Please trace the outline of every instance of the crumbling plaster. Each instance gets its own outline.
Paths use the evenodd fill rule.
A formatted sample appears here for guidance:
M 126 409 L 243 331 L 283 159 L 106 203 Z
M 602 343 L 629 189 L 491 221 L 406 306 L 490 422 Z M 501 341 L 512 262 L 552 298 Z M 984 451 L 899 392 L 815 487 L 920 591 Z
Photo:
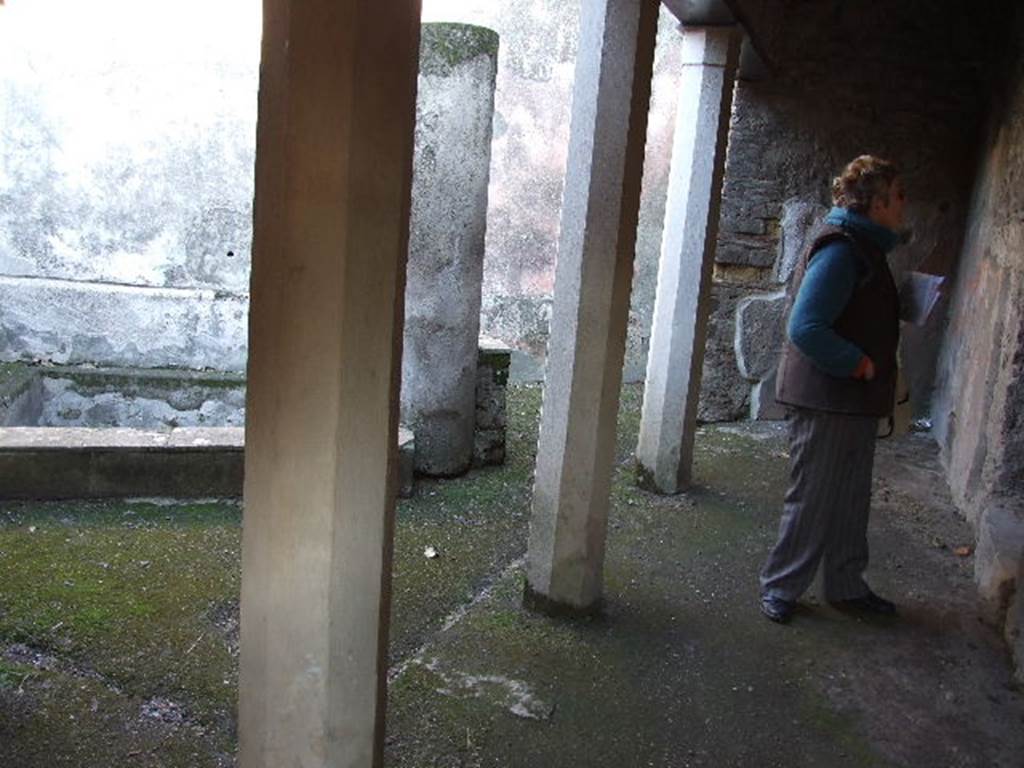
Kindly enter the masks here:
M 1007 636 L 1020 652 L 1021 612 L 1012 598 L 1024 566 L 1024 190 L 1024 57 L 1018 45 L 1024 30 L 1024 12 L 1017 10 L 1013 24 L 1004 24 L 1007 54 L 993 70 L 994 89 L 990 121 L 979 147 L 979 165 L 950 313 L 949 327 L 940 358 L 934 423 L 955 501 L 977 529 L 976 577 L 983 595 L 991 600 L 998 619 L 1008 608 Z M 1020 669 L 1024 671 L 1024 658 L 1018 658 Z
M 416 470 L 425 474 L 455 476 L 470 468 L 473 453 L 480 312 L 495 79 L 500 38 L 491 30 L 473 25 L 429 22 L 422 27 L 409 249 L 406 286 L 401 399 L 402 420 L 416 435 Z
M 142 6 L 122 0 L 87 5 L 59 0 L 36 3 L 15 2 L 4 8 L 0 36 L 0 354 L 3 358 L 242 370 L 245 366 L 253 184 L 254 141 L 260 18 L 249 2 L 229 0 L 204 10 L 203 23 L 171 6 Z
M 140 9 L 119 1 L 87 5 L 51 0 L 41 3 L 12 3 L 0 28 L 0 271 L 9 277 L 54 278 L 166 288 L 202 288 L 234 292 L 247 292 L 251 227 L 256 89 L 259 49 L 259 15 L 241 0 L 223 2 L 200 25 L 171 7 Z M 61 25 L 51 24 L 53 12 L 61 13 Z

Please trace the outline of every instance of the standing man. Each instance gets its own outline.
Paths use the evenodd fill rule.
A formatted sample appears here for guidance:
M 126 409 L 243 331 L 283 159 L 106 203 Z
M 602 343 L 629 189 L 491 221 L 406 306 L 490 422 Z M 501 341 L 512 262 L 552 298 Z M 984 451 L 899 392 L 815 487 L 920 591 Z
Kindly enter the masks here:
M 884 615 L 896 614 L 896 606 L 872 592 L 862 577 L 868 563 L 867 533 L 877 421 L 892 414 L 896 384 L 899 331 L 899 296 L 885 256 L 899 243 L 904 214 L 905 195 L 896 165 L 876 157 L 863 155 L 852 161 L 833 182 L 833 206 L 797 267 L 794 279 L 795 296 L 788 326 L 788 337 L 778 371 L 777 401 L 792 407 L 790 427 L 790 483 L 785 499 L 778 540 L 761 573 L 761 611 L 771 621 L 784 622 L 791 617 L 799 597 L 810 585 L 823 557 L 825 598 L 837 607 Z

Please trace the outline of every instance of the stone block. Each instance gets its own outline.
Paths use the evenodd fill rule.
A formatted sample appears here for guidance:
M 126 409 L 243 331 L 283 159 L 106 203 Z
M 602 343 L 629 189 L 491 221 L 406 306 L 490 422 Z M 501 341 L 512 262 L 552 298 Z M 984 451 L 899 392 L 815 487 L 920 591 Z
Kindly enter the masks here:
M 248 297 L 207 290 L 172 289 L 90 284 L 59 280 L 0 277 L 0 359 L 15 360 L 41 359 L 64 364 L 87 363 L 142 367 L 214 368 L 239 372 L 245 369 L 248 329 Z
M 174 370 L 73 367 L 52 367 L 43 369 L 42 380 L 43 397 L 38 419 L 31 423 L 49 427 L 129 427 L 141 429 L 165 429 L 179 427 L 228 426 L 243 427 L 245 417 L 245 381 L 241 375 Z
M 748 171 L 755 169 L 762 153 L 758 150 L 755 156 L 744 161 L 743 153 L 735 142 L 730 140 L 727 176 L 724 183 L 722 206 L 722 233 L 742 232 L 750 228 L 754 222 L 777 219 L 779 214 L 779 179 L 752 179 Z M 736 186 L 733 177 L 742 172 L 745 176 L 741 189 Z M 734 117 L 733 122 L 733 132 L 738 128 Z
M 511 365 L 512 350 L 495 340 L 481 336 L 478 355 L 476 393 L 476 429 L 504 428 L 506 424 L 506 393 Z
M 787 304 L 786 293 L 752 296 L 741 300 L 736 310 L 736 324 L 735 347 L 737 364 L 742 376 L 753 381 L 761 381 L 776 367 L 784 340 L 783 320 Z
M 474 452 L 473 467 L 496 466 L 504 464 L 506 457 L 506 431 L 502 429 L 478 429 L 474 435 Z
M 735 315 L 738 303 L 744 297 L 744 291 L 733 286 L 714 284 L 711 291 L 711 300 L 697 417 L 700 422 L 708 423 L 739 420 L 745 417 L 749 409 L 750 384 L 740 373 L 736 363 L 735 342 Z
M 980 513 L 977 523 L 977 542 L 975 554 L 975 578 L 982 598 L 997 616 L 1001 616 L 1009 609 L 1024 557 L 1024 508 L 1019 500 L 996 497 L 989 500 Z
M 768 268 L 775 263 L 776 256 L 774 240 L 770 237 L 736 233 L 723 233 L 717 244 L 715 263 L 722 264 Z
M 1024 559 L 1022 559 L 1016 578 L 1016 588 L 1008 609 L 1004 629 L 1004 636 L 1010 648 L 1015 670 L 1015 680 L 1018 685 L 1024 685 Z
M 484 337 L 480 339 L 476 387 L 476 415 L 473 452 L 473 466 L 487 466 L 503 464 L 505 459 L 507 423 L 506 406 L 506 396 L 511 364 L 511 350 L 495 340 Z
M 750 419 L 757 421 L 775 421 L 784 420 L 787 415 L 786 407 L 778 403 L 775 398 L 777 375 L 777 371 L 773 370 L 767 377 L 753 386 L 751 390 L 750 403 Z
M 768 233 L 768 219 L 758 218 L 734 215 L 724 216 L 720 223 L 722 233 L 723 232 L 740 235 L 763 236 Z
M 415 487 L 414 472 L 415 440 L 413 432 L 404 426 L 400 426 L 398 432 L 398 470 L 399 480 L 398 495 L 402 498 L 411 498 L 414 494 Z
M 775 280 L 780 283 L 788 283 L 800 258 L 810 242 L 810 235 L 816 226 L 828 212 L 828 208 L 821 204 L 794 199 L 784 202 L 781 223 L 781 232 L 778 245 L 778 256 L 776 264 Z
M 42 409 L 42 384 L 38 368 L 19 364 L 0 365 L 0 426 L 31 426 L 37 422 Z

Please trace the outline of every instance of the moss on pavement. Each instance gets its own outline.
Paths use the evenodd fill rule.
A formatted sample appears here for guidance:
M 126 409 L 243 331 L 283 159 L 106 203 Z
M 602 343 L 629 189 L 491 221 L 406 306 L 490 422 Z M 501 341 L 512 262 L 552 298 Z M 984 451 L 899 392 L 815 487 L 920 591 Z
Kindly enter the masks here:
M 632 457 L 640 411 L 640 388 L 624 388 L 605 570 L 605 614 L 583 623 L 548 619 L 521 609 L 522 571 L 514 566 L 525 549 L 541 390 L 518 385 L 509 391 L 510 437 L 507 466 L 473 472 L 457 481 L 420 481 L 416 497 L 399 504 L 396 534 L 387 759 L 390 766 L 840 766 L 1013 766 L 1024 748 L 1024 701 L 1009 685 L 1008 661 L 995 633 L 977 621 L 968 563 L 933 541 L 963 542 L 970 529 L 952 515 L 918 504 L 898 487 L 880 487 L 873 526 L 873 582 L 902 603 L 903 617 L 887 625 L 858 621 L 808 599 L 791 627 L 772 626 L 757 614 L 756 572 L 775 534 L 786 469 L 785 443 L 778 427 L 706 427 L 698 434 L 694 490 L 676 498 L 657 497 L 634 486 Z M 115 502 L 0 503 L 0 765 L 33 768 L 60 766 L 229 766 L 235 764 L 240 510 L 236 503 Z

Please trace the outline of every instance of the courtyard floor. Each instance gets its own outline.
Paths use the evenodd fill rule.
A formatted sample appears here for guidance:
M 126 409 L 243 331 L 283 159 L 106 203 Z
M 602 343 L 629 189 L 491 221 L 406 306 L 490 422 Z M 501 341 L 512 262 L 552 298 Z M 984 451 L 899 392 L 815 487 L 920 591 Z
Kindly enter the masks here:
M 423 481 L 398 511 L 386 763 L 390 766 L 609 766 L 824 766 L 1021 767 L 1024 753 L 1024 695 L 1014 688 L 1006 649 L 978 611 L 971 580 L 971 530 L 951 508 L 929 439 L 916 435 L 880 445 L 872 528 L 871 584 L 902 606 L 898 620 L 869 622 L 839 613 L 810 596 L 790 626 L 770 625 L 756 610 L 756 573 L 775 535 L 786 471 L 785 435 L 780 425 L 708 426 L 698 434 L 695 491 L 666 499 L 639 491 L 632 482 L 632 460 L 641 396 L 638 387 L 624 388 L 605 577 L 607 606 L 601 618 L 583 622 L 548 619 L 521 610 L 522 570 L 540 389 L 523 385 L 510 390 L 510 447 L 507 465 L 446 482 Z M 0 503 L 0 767 L 231 766 L 235 761 L 241 510 L 237 502 L 179 503 L 163 499 L 123 502 Z

